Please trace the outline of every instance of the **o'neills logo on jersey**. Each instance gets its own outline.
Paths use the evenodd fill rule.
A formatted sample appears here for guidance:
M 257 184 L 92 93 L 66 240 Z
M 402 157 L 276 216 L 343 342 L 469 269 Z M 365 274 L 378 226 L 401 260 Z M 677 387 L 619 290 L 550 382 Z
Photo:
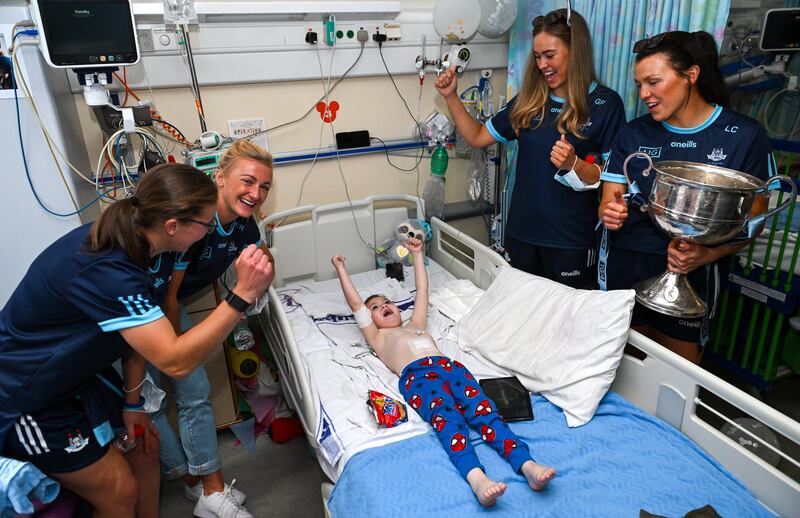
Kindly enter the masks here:
M 581 272 L 577 269 L 569 272 L 560 272 L 561 277 L 571 277 L 580 276 Z
M 728 156 L 724 152 L 723 148 L 714 148 L 711 154 L 708 154 L 707 157 L 710 161 L 718 162 L 724 160 Z
M 681 319 L 677 322 L 681 326 L 692 328 L 699 328 L 701 325 L 701 320 L 697 320 L 691 321 Z
M 689 140 L 691 141 L 679 142 L 671 142 L 670 146 L 673 148 L 696 148 L 697 146 L 696 142 Z
M 640 146 L 638 151 L 645 153 L 652 158 L 657 159 L 661 157 L 662 147 L 652 147 Z

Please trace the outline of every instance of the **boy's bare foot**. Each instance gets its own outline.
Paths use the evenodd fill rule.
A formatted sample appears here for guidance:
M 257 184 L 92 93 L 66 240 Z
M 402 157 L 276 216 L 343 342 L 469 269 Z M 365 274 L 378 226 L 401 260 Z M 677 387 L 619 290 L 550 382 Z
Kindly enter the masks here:
M 467 474 L 467 480 L 482 506 L 489 507 L 495 505 L 497 498 L 503 495 L 507 487 L 505 483 L 500 482 L 496 482 L 488 478 L 484 472 L 479 468 L 474 468 Z
M 541 465 L 531 460 L 524 462 L 521 468 L 522 473 L 526 478 L 531 488 L 535 491 L 542 491 L 547 485 L 556 475 L 556 471 L 554 468 Z

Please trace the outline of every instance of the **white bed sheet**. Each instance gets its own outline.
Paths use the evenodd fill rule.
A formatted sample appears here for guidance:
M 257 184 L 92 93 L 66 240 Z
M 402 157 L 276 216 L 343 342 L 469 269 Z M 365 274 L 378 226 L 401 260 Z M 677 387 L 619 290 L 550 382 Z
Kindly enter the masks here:
M 379 427 L 366 404 L 368 390 L 375 390 L 404 401 L 397 388 L 398 377 L 390 371 L 363 345 L 337 345 L 323 333 L 295 299 L 308 294 L 341 293 L 341 288 L 337 278 L 320 282 L 303 282 L 289 285 L 277 290 L 300 352 L 305 362 L 305 370 L 316 398 L 331 421 L 333 429 L 343 448 L 343 455 L 332 465 L 320 456 L 320 463 L 328 476 L 335 482 L 348 460 L 358 452 L 426 433 L 430 426 L 409 409 L 409 421 L 392 429 Z M 441 329 L 437 345 L 443 354 L 462 362 L 477 378 L 507 376 L 508 374 L 487 365 L 467 352 L 461 351 L 454 333 L 454 322 L 438 312 L 430 311 L 429 328 L 432 324 Z M 434 300 L 438 290 L 449 295 L 464 292 L 462 283 L 430 259 L 427 266 L 431 295 Z M 352 279 L 356 289 L 363 290 L 377 284 L 385 284 L 385 270 L 379 269 L 353 275 Z M 405 289 L 414 289 L 413 269 L 405 268 Z M 472 304 L 477 300 L 473 291 L 466 304 Z

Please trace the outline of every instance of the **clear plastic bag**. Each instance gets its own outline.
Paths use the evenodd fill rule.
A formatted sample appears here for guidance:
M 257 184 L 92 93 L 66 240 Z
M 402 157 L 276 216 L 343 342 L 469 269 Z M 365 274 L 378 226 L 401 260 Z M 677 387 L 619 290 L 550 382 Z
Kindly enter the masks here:
M 486 167 L 486 154 L 481 150 L 476 150 L 472 155 L 469 171 L 466 180 L 466 194 L 468 199 L 472 201 L 478 201 L 483 197 L 484 191 L 484 179 Z
M 163 0 L 164 10 L 164 20 L 165 24 L 174 24 L 178 25 L 185 24 L 198 24 L 198 18 L 194 3 L 194 0 Z

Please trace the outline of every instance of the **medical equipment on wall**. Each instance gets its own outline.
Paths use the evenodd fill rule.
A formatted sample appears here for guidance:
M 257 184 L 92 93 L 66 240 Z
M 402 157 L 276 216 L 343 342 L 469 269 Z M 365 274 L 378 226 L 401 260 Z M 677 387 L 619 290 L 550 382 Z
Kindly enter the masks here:
M 781 9 L 771 9 L 766 12 L 764 19 L 763 27 L 759 44 L 761 50 L 766 51 L 784 52 L 800 50 L 800 9 L 794 8 L 785 8 Z
M 31 0 L 31 11 L 39 31 L 40 45 L 43 55 L 49 64 L 56 68 L 92 68 L 121 65 L 123 66 L 136 64 L 139 60 L 139 49 L 132 8 L 129 0 Z
M 232 138 L 223 136 L 217 132 L 206 132 L 201 135 L 199 140 L 190 148 L 181 152 L 185 158 L 185 163 L 198 169 L 209 175 L 213 174 L 218 167 L 222 156 L 234 141 Z
M 453 68 L 457 74 L 461 75 L 466 68 L 471 56 L 471 52 L 466 45 L 452 45 L 449 52 L 442 57 L 442 66 L 447 69 Z
M 112 73 L 120 67 L 138 63 L 140 55 L 132 7 L 129 0 L 31 0 L 31 11 L 38 30 L 39 44 L 43 55 L 50 66 L 57 68 L 71 68 L 76 74 L 83 89 L 85 102 L 90 106 L 104 106 L 110 104 L 109 93 L 106 87 L 112 82 Z M 132 114 L 128 113 L 124 118 L 125 126 L 131 133 L 135 125 Z
M 440 40 L 439 44 L 439 48 L 437 57 L 432 59 L 426 56 L 426 41 L 427 37 L 424 33 L 421 38 L 422 39 L 421 46 L 421 51 L 415 60 L 415 67 L 419 73 L 420 81 L 420 86 L 423 83 L 425 74 L 425 67 L 432 67 L 437 76 L 441 74 L 445 69 L 441 55 L 442 46 Z
M 723 68 L 737 67 L 733 73 L 728 73 L 724 79 L 726 86 L 733 89 L 738 87 L 745 92 L 760 92 L 756 98 L 744 97 L 741 102 L 752 102 L 751 115 L 760 121 L 772 138 L 792 138 L 800 126 L 800 111 L 796 106 L 796 102 L 791 102 L 786 94 L 800 92 L 796 70 L 796 66 L 790 67 L 790 61 L 794 51 L 800 50 L 800 9 L 771 9 L 766 12 L 762 21 L 760 35 L 750 29 L 753 24 L 744 22 L 734 26 L 730 34 L 731 43 L 729 48 L 731 52 L 738 54 L 738 61 Z M 764 55 L 750 56 L 755 47 L 756 38 Z M 767 91 L 777 89 L 773 94 Z M 746 108 L 739 106 L 740 111 Z

